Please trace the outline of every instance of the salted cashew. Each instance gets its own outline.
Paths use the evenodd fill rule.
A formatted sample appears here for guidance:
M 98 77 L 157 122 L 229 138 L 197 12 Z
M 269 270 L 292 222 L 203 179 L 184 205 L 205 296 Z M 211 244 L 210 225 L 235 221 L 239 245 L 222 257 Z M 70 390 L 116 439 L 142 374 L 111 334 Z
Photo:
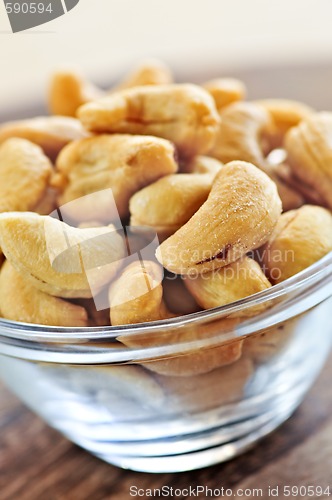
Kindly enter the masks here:
M 99 406 L 112 414 L 115 424 L 111 431 L 118 439 L 125 435 L 128 440 L 130 434 L 133 438 L 138 433 L 135 425 L 130 426 L 130 421 L 135 422 L 139 419 L 149 419 L 153 416 L 157 418 L 165 414 L 167 403 L 164 392 L 153 375 L 142 367 L 137 365 L 123 365 L 79 366 L 68 366 L 65 377 L 69 390 L 81 397 L 90 399 L 92 395 Z M 128 425 L 120 430 L 124 415 Z M 54 372 L 52 376 L 54 380 Z
M 155 262 L 149 261 L 142 262 L 139 260 L 133 262 L 123 270 L 120 276 L 112 283 L 109 293 L 110 312 L 111 324 L 116 325 L 139 323 L 159 320 L 167 317 L 168 315 L 163 299 L 162 279 L 163 277 L 161 266 Z
M 210 174 L 175 174 L 166 176 L 151 184 L 139 191 L 131 198 L 129 206 L 131 216 L 130 221 L 130 226 L 147 226 L 157 233 L 160 242 L 172 235 L 192 217 L 207 199 L 212 187 L 214 176 Z
M 328 210 L 317 206 L 305 205 L 299 209 L 288 212 L 282 215 L 262 254 L 264 266 L 272 283 L 277 284 L 300 272 L 322 258 L 332 250 L 332 214 Z
M 206 90 L 211 94 L 214 99 L 217 109 L 220 110 L 225 107 L 234 102 L 241 101 L 245 99 L 247 91 L 245 86 L 243 82 L 237 79 L 231 78 L 217 78 L 204 83 L 202 86 Z
M 25 120 L 10 122 L 0 125 L 0 144 L 8 139 L 13 137 L 26 139 L 40 146 L 51 160 L 55 160 L 61 149 L 73 140 L 77 140 L 88 136 L 89 135 L 83 128 L 80 122 L 77 119 L 60 116 L 52 116 L 50 117 L 38 117 Z
M 199 155 L 193 158 L 189 161 L 181 165 L 181 172 L 185 173 L 200 174 L 209 174 L 216 175 L 222 167 L 222 163 L 216 159 L 208 156 Z
M 100 133 L 123 133 L 153 135 L 170 140 L 176 145 L 181 155 L 188 157 L 207 152 L 214 143 L 219 123 L 219 117 L 213 100 L 209 93 L 198 86 L 190 84 L 175 85 L 143 86 L 117 92 L 109 96 L 82 106 L 78 111 L 78 117 L 89 131 Z
M 168 141 L 156 137 L 123 135 L 115 135 L 102 135 L 70 143 L 59 155 L 56 165 L 56 175 L 51 182 L 60 190 L 59 204 L 62 205 L 90 194 L 109 189 L 113 198 L 120 217 L 126 217 L 129 213 L 129 199 L 138 190 L 164 176 L 176 172 L 178 168 L 175 158 L 174 146 Z M 110 211 L 110 194 L 105 191 L 106 197 L 101 192 L 98 198 L 82 198 L 77 204 L 77 210 L 74 205 L 72 215 L 77 221 L 85 217 L 84 221 L 93 220 L 109 222 L 112 218 Z
M 174 234 L 161 244 L 156 253 L 157 258 L 165 268 L 176 274 L 195 275 L 215 270 L 237 260 L 253 249 L 258 248 L 268 240 L 281 214 L 281 202 L 277 192 L 276 186 L 268 176 L 253 165 L 248 163 L 237 161 L 225 165 L 216 176 L 208 199 L 189 221 Z
M 111 285 L 109 293 L 111 325 L 120 325 L 155 321 L 169 318 L 174 315 L 168 311 L 163 299 L 162 273 L 159 264 L 148 260 L 142 263 L 137 261 L 132 263 L 125 269 L 117 280 Z M 168 375 L 188 376 L 198 373 L 206 373 L 217 367 L 233 363 L 241 356 L 242 342 L 238 341 L 209 349 L 195 350 L 189 354 L 179 356 L 169 359 L 147 362 L 143 363 L 145 367 L 155 372 Z M 172 342 L 172 343 L 203 339 L 209 335 L 214 335 L 226 328 L 232 328 L 237 324 L 235 319 L 207 326 L 203 329 L 197 328 L 191 328 L 180 331 L 176 330 L 167 332 L 167 339 L 161 335 L 120 335 L 117 340 L 131 348 L 160 346 L 163 342 Z
M 284 162 L 279 164 L 275 170 L 276 175 L 288 186 L 301 195 L 305 201 L 305 203 L 310 204 L 322 206 L 326 206 L 326 203 L 322 198 L 318 191 L 313 190 L 311 186 L 302 182 L 302 181 L 297 178 L 288 164 Z
M 59 115 L 71 117 L 75 117 L 77 109 L 82 105 L 86 103 L 99 98 L 104 95 L 104 92 L 91 83 L 77 72 L 69 69 L 67 70 L 59 70 L 52 75 L 49 86 L 48 95 L 48 105 L 51 113 L 55 115 Z
M 59 298 L 47 294 L 39 290 L 32 285 L 29 280 L 26 280 L 24 275 L 19 274 L 7 260 L 0 272 L 0 315 L 5 319 L 22 322 L 65 327 L 88 327 L 88 318 L 86 310 L 82 307 L 78 306 Z
M 0 245 L 4 254 L 16 270 L 37 288 L 45 293 L 64 298 L 91 298 L 113 278 L 121 265 L 121 260 L 125 255 L 125 245 L 122 237 L 115 230 L 113 226 L 85 229 L 77 229 L 49 216 L 42 216 L 28 212 L 13 212 L 0 215 Z
M 221 120 L 216 141 L 209 154 L 214 157 L 225 163 L 235 160 L 239 160 L 251 162 L 261 169 L 266 170 L 265 149 L 268 149 L 264 141 L 265 139 L 264 134 L 273 124 L 269 113 L 262 107 L 250 102 L 237 102 L 228 106 L 220 112 Z
M 52 171 L 52 166 L 49 160 L 43 153 L 40 147 L 24 139 L 20 139 L 12 138 L 0 145 L 0 212 L 21 211 L 33 210 L 43 198 L 49 183 Z
M 139 86 L 154 85 L 165 85 L 173 83 L 173 77 L 171 72 L 168 66 L 161 61 L 157 59 L 152 59 L 141 62 L 129 75 L 128 74 L 120 84 L 110 91 L 116 91 Z
M 295 318 L 289 319 L 275 328 L 270 329 L 256 335 L 251 335 L 244 340 L 243 349 L 243 356 L 248 357 L 258 364 L 268 362 L 270 359 L 286 350 L 292 339 L 296 333 L 298 321 L 301 316 Z
M 219 408 L 223 405 L 242 399 L 246 386 L 254 372 L 253 362 L 247 357 L 243 357 L 231 365 L 218 368 L 208 373 L 196 375 L 189 377 L 155 375 L 155 379 L 164 390 L 167 401 L 167 408 L 171 411 L 191 412 L 204 411 L 214 408 Z
M 185 280 L 185 285 L 198 304 L 205 309 L 209 309 L 229 304 L 240 300 L 267 289 L 272 286 L 264 274 L 258 263 L 249 257 L 245 257 L 235 262 L 213 272 L 203 274 L 193 278 L 187 277 Z M 263 311 L 267 305 L 259 305 L 240 313 L 234 313 L 232 317 L 253 316 Z
M 200 326 L 193 326 L 182 329 L 169 330 L 166 335 L 140 337 L 140 338 L 128 335 L 123 335 L 117 339 L 123 343 L 132 348 L 142 347 L 146 348 L 151 347 L 156 347 L 162 345 L 174 345 L 189 342 L 193 342 L 192 350 L 188 353 L 182 354 L 174 354 L 159 360 L 144 361 L 143 365 L 148 369 L 158 374 L 167 376 L 188 377 L 212 372 L 218 368 L 227 366 L 237 362 L 241 357 L 243 344 L 243 340 L 238 340 L 226 342 L 219 341 L 207 348 L 195 347 L 195 342 L 204 341 L 215 336 L 222 336 L 222 334 L 234 330 L 238 324 L 238 319 L 224 319 L 213 323 Z
M 114 87 L 107 92 L 102 90 L 90 82 L 79 73 L 71 69 L 57 71 L 53 74 L 49 85 L 48 98 L 49 109 L 52 114 L 75 117 L 79 107 L 87 103 L 102 97 L 109 93 L 120 90 L 137 86 L 148 85 L 159 85 L 172 83 L 173 79 L 169 68 L 159 60 L 152 59 L 143 62 L 138 66 L 128 75 L 124 79 L 120 84 Z
M 277 185 L 280 197 L 283 203 L 284 211 L 300 207 L 304 201 L 302 196 L 278 178 L 276 171 L 267 161 L 266 154 L 271 150 L 271 146 L 268 141 L 268 135 L 275 133 L 275 125 L 268 111 L 262 107 L 256 104 L 248 102 L 237 102 L 226 107 L 220 114 L 221 122 L 215 143 L 209 154 L 223 162 L 227 162 L 237 160 L 247 161 L 252 163 L 270 176 Z
M 274 181 L 277 187 L 280 198 L 282 201 L 283 210 L 284 212 L 301 207 L 305 202 L 303 193 L 297 187 L 287 183 L 278 174 L 279 167 L 275 167 L 270 174 L 271 179 Z
M 326 204 L 332 210 L 332 147 L 331 143 L 332 125 L 332 113 L 325 112 L 314 114 L 289 131 L 285 139 L 285 148 L 288 154 L 287 161 L 294 175 L 305 185 L 310 189 L 317 192 L 320 196 L 322 200 L 322 204 Z
M 256 104 L 264 108 L 269 114 L 272 119 L 272 126 L 269 127 L 268 131 L 268 138 L 270 145 L 270 149 L 281 148 L 283 145 L 284 138 L 289 129 L 299 124 L 303 120 L 311 116 L 314 112 L 313 108 L 310 107 L 302 102 L 284 99 L 264 99 L 255 101 Z

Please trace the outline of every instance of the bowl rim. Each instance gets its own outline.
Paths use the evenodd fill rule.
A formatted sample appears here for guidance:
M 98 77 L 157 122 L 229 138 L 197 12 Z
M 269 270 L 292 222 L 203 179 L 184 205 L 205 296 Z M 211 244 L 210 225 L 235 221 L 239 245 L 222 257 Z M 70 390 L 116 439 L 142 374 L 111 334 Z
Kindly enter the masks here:
M 229 304 L 185 315 L 152 322 L 118 326 L 84 327 L 65 327 L 49 326 L 12 321 L 0 318 L 0 337 L 29 341 L 29 343 L 42 342 L 84 343 L 95 340 L 113 340 L 120 336 L 126 336 L 163 333 L 171 328 L 173 330 L 186 326 L 191 326 L 220 319 L 224 319 L 232 314 L 246 311 L 255 306 L 267 303 L 272 300 L 285 298 L 283 306 L 288 303 L 287 294 L 293 299 L 293 294 L 297 292 L 302 296 L 303 292 L 311 286 L 329 277 L 332 286 L 332 250 L 324 257 L 301 272 L 270 288 Z M 247 326 L 259 321 L 266 314 L 266 310 L 252 317 L 242 315 L 244 321 L 239 324 L 236 334 L 237 338 L 242 336 L 241 332 Z

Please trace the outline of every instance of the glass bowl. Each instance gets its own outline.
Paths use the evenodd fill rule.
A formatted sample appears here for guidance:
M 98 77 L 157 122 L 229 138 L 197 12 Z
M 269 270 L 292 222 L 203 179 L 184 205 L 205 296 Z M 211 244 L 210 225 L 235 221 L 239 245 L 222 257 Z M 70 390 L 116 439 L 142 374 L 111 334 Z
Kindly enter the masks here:
M 54 328 L 0 320 L 0 375 L 9 388 L 37 414 L 72 441 L 105 461 L 124 468 L 150 472 L 167 472 L 190 470 L 228 460 L 242 452 L 273 430 L 289 417 L 299 404 L 319 373 L 330 349 L 332 338 L 331 308 L 332 304 L 332 253 L 301 273 L 270 289 L 230 305 L 177 318 L 141 325 L 82 329 Z M 223 357 L 226 351 L 234 354 L 228 365 Z M 240 314 L 241 320 L 234 318 Z

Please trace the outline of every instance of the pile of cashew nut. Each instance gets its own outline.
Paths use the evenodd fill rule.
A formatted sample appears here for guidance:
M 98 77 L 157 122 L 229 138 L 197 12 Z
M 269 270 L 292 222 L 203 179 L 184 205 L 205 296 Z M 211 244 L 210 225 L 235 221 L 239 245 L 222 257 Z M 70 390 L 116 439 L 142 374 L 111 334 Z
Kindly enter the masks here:
M 315 111 L 302 103 L 280 99 L 247 101 L 245 85 L 236 79 L 222 78 L 196 85 L 174 83 L 170 69 L 160 61 L 150 61 L 139 66 L 115 87 L 104 91 L 72 71 L 60 71 L 53 75 L 49 89 L 50 115 L 0 125 L 0 316 L 9 320 L 66 327 L 115 326 L 164 320 L 229 304 L 270 288 L 307 268 L 332 250 L 332 113 Z M 186 354 L 178 358 L 147 362 L 146 366 L 157 373 L 185 375 L 200 374 L 237 362 L 245 353 L 255 359 L 265 359 L 285 343 L 286 333 L 277 328 L 256 337 Z M 173 342 L 205 337 L 235 327 L 246 317 L 262 313 L 262 306 L 256 306 L 243 313 L 234 313 L 219 323 L 173 332 Z M 117 341 L 130 348 L 160 345 L 157 336 L 129 336 L 124 333 Z M 146 259 L 140 251 L 153 239 L 158 242 L 154 253 Z M 107 306 L 99 308 L 94 298 L 106 290 Z

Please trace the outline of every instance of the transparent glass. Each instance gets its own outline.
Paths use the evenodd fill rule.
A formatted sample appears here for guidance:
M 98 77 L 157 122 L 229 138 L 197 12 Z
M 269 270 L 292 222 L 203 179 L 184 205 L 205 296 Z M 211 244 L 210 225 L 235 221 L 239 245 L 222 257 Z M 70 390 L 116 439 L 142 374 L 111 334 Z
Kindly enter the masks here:
M 182 471 L 203 467 L 232 458 L 245 450 L 285 421 L 299 404 L 319 373 L 329 352 L 332 340 L 332 253 L 307 270 L 277 286 L 231 305 L 168 320 L 142 325 L 80 329 L 55 328 L 0 321 L 0 375 L 9 388 L 36 413 L 74 442 L 104 460 L 124 468 L 152 472 Z M 225 352 L 238 353 L 233 360 L 221 360 Z M 241 320 L 233 319 L 241 313 Z M 255 315 L 258 305 L 261 312 Z

